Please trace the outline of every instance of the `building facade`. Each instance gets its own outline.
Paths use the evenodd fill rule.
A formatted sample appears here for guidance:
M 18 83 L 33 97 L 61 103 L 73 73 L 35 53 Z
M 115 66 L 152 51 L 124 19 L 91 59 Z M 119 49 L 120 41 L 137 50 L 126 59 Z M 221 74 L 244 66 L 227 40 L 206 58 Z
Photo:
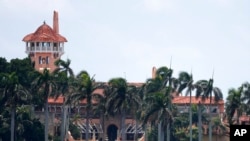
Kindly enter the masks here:
M 53 28 L 52 28 L 44 22 L 35 32 L 27 35 L 22 39 L 26 44 L 26 53 L 30 56 L 31 60 L 35 63 L 35 69 L 41 71 L 45 68 L 49 69 L 52 72 L 57 67 L 53 64 L 57 60 L 64 54 L 64 43 L 68 41 L 65 37 L 59 34 L 59 22 L 58 13 L 54 10 L 53 23 Z M 90 130 L 89 132 L 92 138 L 95 137 L 104 140 L 108 137 L 110 141 L 113 141 L 120 137 L 121 127 L 120 120 L 121 118 L 118 114 L 114 117 L 104 117 L 100 115 L 96 116 L 92 113 L 90 121 Z M 50 98 L 48 99 L 49 105 L 50 119 L 49 123 L 50 127 L 50 133 L 55 133 L 58 128 L 60 124 L 63 110 L 62 106 L 64 102 L 64 99 L 61 95 L 58 99 Z M 79 106 L 71 108 L 69 114 L 72 119 L 75 115 L 80 115 L 80 119 L 75 122 L 78 126 L 84 138 L 86 131 L 86 121 L 85 116 L 86 106 L 86 102 L 83 101 Z M 126 130 L 127 140 L 133 140 L 135 132 L 137 131 L 138 135 L 141 136 L 145 133 L 144 132 L 141 125 L 136 125 L 137 121 L 135 119 L 133 115 L 127 115 L 125 122 L 126 124 Z M 209 100 L 202 101 L 201 99 L 196 99 L 195 97 L 191 97 L 192 104 L 197 104 L 201 103 L 208 109 L 209 106 L 212 106 L 212 112 L 215 115 L 219 115 L 224 113 L 224 101 L 222 100 L 217 103 L 213 100 L 211 105 Z M 177 105 L 178 110 L 180 113 L 189 111 L 189 100 L 190 100 L 188 96 L 174 96 L 173 103 Z M 43 111 L 36 110 L 36 115 L 39 117 L 43 117 Z M 152 78 L 155 78 L 155 73 L 157 69 L 153 66 L 152 74 Z M 95 93 L 103 94 L 103 89 L 98 89 Z M 129 83 L 133 85 L 140 86 L 144 83 Z M 92 101 L 94 105 L 97 102 Z

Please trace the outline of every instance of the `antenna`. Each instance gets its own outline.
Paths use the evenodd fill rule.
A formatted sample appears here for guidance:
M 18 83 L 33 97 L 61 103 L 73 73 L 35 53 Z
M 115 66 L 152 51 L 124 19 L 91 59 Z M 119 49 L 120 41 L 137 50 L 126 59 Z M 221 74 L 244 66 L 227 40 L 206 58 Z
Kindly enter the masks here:
M 172 57 L 171 55 L 170 62 L 170 68 L 171 70 L 172 61 Z
M 214 68 L 212 74 L 212 80 L 214 76 Z

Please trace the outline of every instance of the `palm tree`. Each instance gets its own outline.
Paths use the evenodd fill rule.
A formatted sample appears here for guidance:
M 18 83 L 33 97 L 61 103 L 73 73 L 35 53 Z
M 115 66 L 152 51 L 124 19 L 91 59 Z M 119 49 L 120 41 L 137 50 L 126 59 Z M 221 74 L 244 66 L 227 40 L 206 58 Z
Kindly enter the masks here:
M 250 103 L 250 83 L 246 82 L 242 84 L 243 91 L 242 92 L 242 98 L 241 99 L 244 106 L 245 106 L 244 109 L 245 112 L 249 113 L 250 112 L 249 108 L 250 110 L 250 105 L 249 107 Z
M 71 115 L 67 113 L 68 110 L 69 112 L 71 108 L 67 106 L 66 105 L 70 104 L 69 97 L 69 96 L 74 88 L 73 87 L 72 81 L 74 81 L 74 73 L 72 69 L 70 67 L 71 62 L 68 58 L 66 61 L 60 59 L 54 62 L 57 67 L 54 71 L 53 73 L 59 78 L 57 84 L 58 82 L 58 86 L 59 92 L 57 95 L 57 96 L 61 95 L 65 97 L 64 98 L 62 109 L 63 108 L 62 112 L 62 116 L 61 133 L 61 141 L 64 141 L 66 132 L 68 131 L 69 123 L 69 115 Z M 68 115 L 68 118 L 66 118 L 66 115 Z M 64 102 L 68 101 L 67 102 L 67 103 Z
M 133 102 L 132 107 L 133 107 L 132 114 L 134 115 L 135 121 L 135 127 L 134 140 L 137 141 L 138 139 L 137 140 L 138 136 L 138 124 L 141 118 L 140 116 L 142 111 L 143 99 L 145 87 L 144 83 L 142 86 L 136 87 L 134 91 L 134 95 L 136 95 L 139 101 L 135 102 Z
M 123 78 L 113 78 L 109 80 L 108 83 L 111 89 L 111 92 L 108 97 L 107 106 L 107 110 L 115 114 L 121 114 L 121 132 L 122 140 L 126 140 L 125 137 L 125 123 L 126 113 L 127 113 L 131 110 L 129 109 L 137 108 L 132 106 L 136 103 L 139 103 L 140 101 L 139 95 L 136 94 L 136 88 L 135 86 L 127 85 L 127 83 L 125 79 Z
M 228 94 L 228 96 L 226 100 L 226 106 L 225 104 L 226 110 L 226 111 L 229 123 L 232 124 L 235 122 L 235 120 L 236 120 L 236 125 L 237 124 L 239 124 L 239 118 L 243 111 L 243 106 L 242 99 L 241 101 L 242 95 L 243 87 L 239 87 L 238 89 L 234 89 L 234 88 L 229 89 Z M 236 115 L 236 119 L 233 118 L 234 115 Z
M 169 107 L 168 104 L 170 100 L 168 96 L 161 92 L 155 92 L 157 93 L 147 95 L 144 100 L 147 105 L 142 113 L 143 120 L 143 124 L 145 124 L 149 121 L 154 124 L 155 123 L 156 123 L 160 126 L 158 126 L 158 131 L 160 135 L 159 137 L 158 135 L 158 139 L 159 141 L 164 140 L 164 133 L 161 127 L 162 125 L 165 129 L 171 122 L 172 124 L 173 119 L 172 114 L 168 107 Z M 159 140 L 160 137 L 161 140 Z
M 218 87 L 214 87 L 213 85 L 213 81 L 215 80 L 212 79 L 207 80 L 209 81 L 205 80 L 201 80 L 197 82 L 198 87 L 199 87 L 198 91 L 195 92 L 197 92 L 196 95 L 197 98 L 200 97 L 204 100 L 204 99 L 208 99 L 208 97 L 210 101 L 209 112 L 209 117 L 210 115 L 209 122 L 209 141 L 212 141 L 212 130 L 211 113 L 212 97 L 214 94 L 214 101 L 215 103 L 221 100 L 222 98 L 223 100 L 223 95 L 221 91 Z
M 2 102 L 4 102 L 6 107 L 10 107 L 11 109 L 11 141 L 14 141 L 15 139 L 15 118 L 16 110 L 17 106 L 23 103 L 28 100 L 28 97 L 29 93 L 20 83 L 18 77 L 15 72 L 11 72 L 13 73 L 1 73 L 0 77 L 0 81 L 2 89 L 1 92 L 2 90 Z
M 42 73 L 38 72 L 38 77 L 34 80 L 33 85 L 33 90 L 36 90 L 38 95 L 43 99 L 45 112 L 45 141 L 48 141 L 48 128 L 49 130 L 48 123 L 49 116 L 48 107 L 48 98 L 50 97 L 54 97 L 57 93 L 58 95 L 57 89 L 56 80 L 53 74 L 51 74 L 47 68 L 45 68 Z
M 68 77 L 71 76 L 71 77 L 74 76 L 74 72 L 73 72 L 72 68 L 70 68 L 71 61 L 72 60 L 68 59 L 65 61 L 60 59 L 56 61 L 55 60 L 55 65 L 58 67 L 54 70 L 55 74 L 57 72 L 61 72 L 65 73 Z
M 93 106 L 93 110 L 95 115 L 100 115 L 101 124 L 103 129 L 103 131 L 102 138 L 105 139 L 105 130 L 106 132 L 105 125 L 105 118 L 109 118 L 108 117 L 110 114 L 108 110 L 107 111 L 107 107 L 106 104 L 107 106 L 108 97 L 111 92 L 111 90 L 109 86 L 104 84 L 103 83 L 101 87 L 100 85 L 100 89 L 104 90 L 103 91 L 103 93 L 101 94 L 94 93 L 93 95 L 93 99 L 98 103 Z
M 190 75 L 186 72 L 181 72 L 179 75 L 178 81 L 179 79 L 180 86 L 178 90 L 178 94 L 179 93 L 184 89 L 187 88 L 186 95 L 189 95 L 190 99 L 189 100 L 189 121 L 190 137 L 190 141 L 192 141 L 192 105 L 191 107 L 192 101 L 191 102 L 192 96 L 192 91 L 195 87 L 193 83 L 193 79 L 192 74 Z
M 96 89 L 97 89 L 101 86 L 98 83 L 97 84 L 92 76 L 91 78 L 87 71 L 82 71 L 76 76 L 77 86 L 76 91 L 70 95 L 70 100 L 78 105 L 80 105 L 83 100 L 86 100 L 86 141 L 90 140 L 89 139 L 89 120 L 90 112 L 92 108 L 92 95 Z
M 153 95 L 155 93 L 160 92 L 164 94 L 169 99 L 167 105 L 168 103 L 168 110 L 171 111 L 172 107 L 171 101 L 172 97 L 172 93 L 175 92 L 178 86 L 178 80 L 172 77 L 173 70 L 166 67 L 159 67 L 161 68 L 157 69 L 155 78 L 149 79 L 147 80 L 146 85 L 146 92 L 145 90 L 146 95 L 151 94 Z M 164 140 L 164 134 L 161 128 L 162 124 L 162 122 L 159 122 L 158 126 L 158 140 Z M 170 124 L 167 124 L 167 140 L 169 141 L 170 139 Z

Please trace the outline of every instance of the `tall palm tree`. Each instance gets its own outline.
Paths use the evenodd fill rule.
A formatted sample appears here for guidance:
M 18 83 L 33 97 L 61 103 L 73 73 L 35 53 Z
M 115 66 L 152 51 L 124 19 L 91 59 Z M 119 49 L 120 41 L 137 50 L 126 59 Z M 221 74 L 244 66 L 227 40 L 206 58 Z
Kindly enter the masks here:
M 192 141 L 192 108 L 191 104 L 192 106 L 192 100 L 191 102 L 192 96 L 192 92 L 195 87 L 193 83 L 193 78 L 191 73 L 190 75 L 186 72 L 181 72 L 179 75 L 178 79 L 180 84 L 180 86 L 178 90 L 178 94 L 179 93 L 184 89 L 186 88 L 187 89 L 186 94 L 187 95 L 189 95 L 189 123 L 190 137 L 190 141 Z
M 46 67 L 41 74 L 41 72 L 36 73 L 38 74 L 38 75 L 36 79 L 34 80 L 33 85 L 33 90 L 36 90 L 37 94 L 42 98 L 44 103 L 45 119 L 45 141 L 48 141 L 48 128 L 49 130 L 48 123 L 49 118 L 48 103 L 48 98 L 50 97 L 54 97 L 57 93 L 58 95 L 57 89 L 56 80 L 53 74 L 51 74 L 49 70 Z
M 245 106 L 244 109 L 245 112 L 250 113 L 250 105 L 249 107 L 250 103 L 250 83 L 248 82 L 246 82 L 242 84 L 242 90 L 243 88 L 242 95 L 242 99 L 241 97 L 242 102 L 244 105 Z
M 72 76 L 70 77 L 74 76 L 74 73 L 71 67 L 70 68 L 71 61 L 72 60 L 68 59 L 65 61 L 60 59 L 56 61 L 55 60 L 55 65 L 58 67 L 54 70 L 55 74 L 57 72 L 62 72 L 66 74 L 68 76 Z
M 159 141 L 164 140 L 164 133 L 162 128 L 161 127 L 162 125 L 164 129 L 165 128 L 171 123 L 172 123 L 173 119 L 172 114 L 168 107 L 169 107 L 168 104 L 170 100 L 168 96 L 161 92 L 155 92 L 157 93 L 147 95 L 144 100 L 147 105 L 142 113 L 143 120 L 143 124 L 146 124 L 149 120 L 152 124 L 156 124 L 155 123 L 159 125 L 158 127 L 158 131 L 160 135 L 158 138 Z
M 120 114 L 121 116 L 121 134 L 122 140 L 126 140 L 125 131 L 125 123 L 126 113 L 127 113 L 131 110 L 129 109 L 133 109 L 133 105 L 140 102 L 140 100 L 139 96 L 135 94 L 136 88 L 135 86 L 127 85 L 127 81 L 123 78 L 113 78 L 109 80 L 108 83 L 111 89 L 111 92 L 108 97 L 107 105 L 107 109 L 115 114 Z
M 102 139 L 103 138 L 104 140 L 106 136 L 105 135 L 105 130 L 106 132 L 105 125 L 105 118 L 107 119 L 110 114 L 108 110 L 107 111 L 107 107 L 106 104 L 107 106 L 108 97 L 111 92 L 111 90 L 109 86 L 105 84 L 102 84 L 102 86 L 100 86 L 100 89 L 103 89 L 103 93 L 101 94 L 94 93 L 93 95 L 93 99 L 98 103 L 94 105 L 93 104 L 93 108 L 94 114 L 99 115 L 100 115 L 101 124 L 103 129 Z
M 168 110 L 171 111 L 172 107 L 171 101 L 172 97 L 172 94 L 174 91 L 175 93 L 178 86 L 178 81 L 176 78 L 172 77 L 173 71 L 172 69 L 165 67 L 161 67 L 157 69 L 155 76 L 155 78 L 149 79 L 147 80 L 146 85 L 146 94 L 153 94 L 157 92 L 161 92 L 165 94 L 164 95 L 168 97 L 169 101 L 168 102 Z M 159 122 L 158 127 L 158 140 L 164 140 L 164 134 L 161 128 L 161 124 L 163 123 Z M 167 140 L 169 141 L 170 139 L 170 124 L 167 124 Z
M 207 80 L 209 81 L 205 80 L 201 80 L 196 83 L 200 86 L 197 87 L 199 87 L 198 92 L 196 91 L 197 92 L 196 95 L 197 98 L 200 97 L 204 100 L 205 99 L 209 99 L 210 102 L 209 111 L 209 141 L 212 141 L 212 128 L 211 113 L 212 97 L 213 95 L 214 97 L 214 101 L 215 103 L 223 99 L 223 95 L 221 91 L 218 87 L 214 87 L 213 84 L 214 80 L 212 79 Z
M 18 77 L 15 72 L 11 72 L 13 73 L 1 73 L 0 75 L 0 79 L 2 96 L 1 102 L 5 103 L 6 108 L 7 107 L 10 107 L 11 111 L 11 141 L 14 141 L 15 139 L 15 118 L 16 110 L 17 106 L 23 103 L 28 100 L 29 93 L 20 83 Z
M 228 98 L 227 96 L 225 107 L 226 107 L 226 111 L 229 123 L 232 124 L 236 121 L 236 124 L 239 124 L 239 118 L 243 111 L 243 103 L 241 97 L 242 99 L 243 87 L 240 87 L 236 89 L 234 88 L 229 89 L 228 94 Z M 232 116 L 236 115 L 236 119 L 232 119 L 235 118 Z
M 90 77 L 90 76 L 87 71 L 81 71 L 76 77 L 77 84 L 77 88 L 75 92 L 70 95 L 70 100 L 71 98 L 72 103 L 77 103 L 75 104 L 79 105 L 84 101 L 82 100 L 86 100 L 86 141 L 90 140 L 89 139 L 89 124 L 90 112 L 92 108 L 92 99 L 94 91 L 100 87 L 100 84 L 96 83 L 93 77 Z
M 137 102 L 133 102 L 132 106 L 133 108 L 132 107 L 133 111 L 132 109 L 132 115 L 134 115 L 135 121 L 135 127 L 134 140 L 137 141 L 138 139 L 137 140 L 138 136 L 138 125 L 141 118 L 141 116 L 140 116 L 142 111 L 143 101 L 144 91 L 145 93 L 144 89 L 145 91 L 145 86 L 143 83 L 143 85 L 136 87 L 134 91 L 134 95 L 136 95 L 138 99 L 138 101 Z
M 68 98 L 74 88 L 72 87 L 74 86 L 72 82 L 74 81 L 74 73 L 72 69 L 70 67 L 71 62 L 68 58 L 66 61 L 60 59 L 54 62 L 57 67 L 54 71 L 53 73 L 59 78 L 57 84 L 58 82 L 58 88 L 59 90 L 57 96 L 61 95 L 65 97 L 64 98 L 62 109 L 63 108 L 62 112 L 62 116 L 61 133 L 61 141 L 64 141 L 66 133 L 68 130 L 69 124 L 69 120 L 70 114 L 66 113 L 71 109 L 68 105 L 70 102 Z M 66 115 L 68 115 L 67 117 L 66 119 Z M 67 100 L 67 104 L 66 102 Z

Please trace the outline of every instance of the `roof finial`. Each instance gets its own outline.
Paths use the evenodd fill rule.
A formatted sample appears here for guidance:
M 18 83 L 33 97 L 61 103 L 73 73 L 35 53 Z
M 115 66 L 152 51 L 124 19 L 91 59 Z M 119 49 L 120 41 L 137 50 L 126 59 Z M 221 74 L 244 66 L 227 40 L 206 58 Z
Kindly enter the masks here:
M 44 24 L 46 24 L 45 19 L 43 23 Z

